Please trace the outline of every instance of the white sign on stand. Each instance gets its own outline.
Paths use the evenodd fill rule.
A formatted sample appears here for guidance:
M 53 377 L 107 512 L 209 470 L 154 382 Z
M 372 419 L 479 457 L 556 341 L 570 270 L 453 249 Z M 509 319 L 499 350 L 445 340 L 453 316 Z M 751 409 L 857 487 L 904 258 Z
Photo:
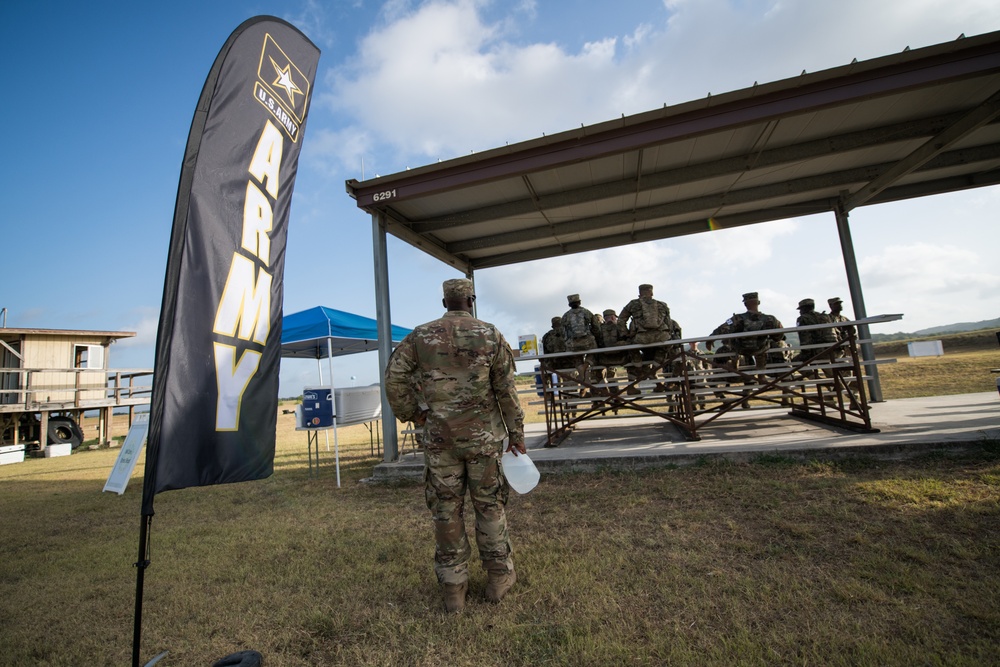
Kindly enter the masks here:
M 115 464 L 102 491 L 113 491 L 122 496 L 126 488 L 142 449 L 146 441 L 149 426 L 148 413 L 138 413 L 135 417 L 123 444 Z

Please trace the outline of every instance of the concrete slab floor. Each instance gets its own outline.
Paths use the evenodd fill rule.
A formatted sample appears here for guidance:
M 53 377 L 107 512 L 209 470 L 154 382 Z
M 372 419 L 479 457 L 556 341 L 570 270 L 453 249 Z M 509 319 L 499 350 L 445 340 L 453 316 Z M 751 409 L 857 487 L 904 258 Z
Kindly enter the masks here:
M 589 471 L 603 469 L 629 469 L 669 465 L 686 465 L 719 457 L 735 461 L 746 461 L 768 454 L 805 460 L 836 458 L 851 455 L 900 458 L 942 448 L 959 449 L 991 439 L 1000 440 L 1000 395 L 995 392 L 892 400 L 870 405 L 872 422 L 878 433 L 860 433 L 790 416 L 786 407 L 732 411 L 699 431 L 701 441 L 688 441 L 674 426 L 657 417 L 611 418 L 581 422 L 558 447 L 545 448 L 545 423 L 526 424 L 526 443 L 531 457 L 543 475 L 563 471 Z M 421 479 L 423 468 L 422 453 L 406 452 L 396 462 L 376 464 L 371 481 L 379 482 L 402 478 Z

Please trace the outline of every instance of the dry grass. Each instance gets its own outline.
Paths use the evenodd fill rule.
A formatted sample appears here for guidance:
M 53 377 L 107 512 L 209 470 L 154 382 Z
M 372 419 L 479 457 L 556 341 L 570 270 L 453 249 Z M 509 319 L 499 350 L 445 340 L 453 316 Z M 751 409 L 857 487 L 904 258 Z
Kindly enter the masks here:
M 884 398 L 890 399 L 996 391 L 996 374 L 991 373 L 990 369 L 1000 367 L 1000 350 L 951 353 L 941 357 L 901 357 L 893 364 L 878 365 Z
M 332 461 L 321 438 L 323 466 L 315 478 L 308 475 L 304 434 L 292 430 L 291 416 L 280 415 L 275 475 L 258 482 L 168 492 L 157 496 L 152 533 L 152 565 L 146 574 L 143 660 L 169 649 L 161 665 L 203 665 L 242 648 L 259 649 L 268 665 L 547 665 L 996 664 L 1000 637 L 1000 451 L 996 442 L 965 458 L 934 458 L 890 465 L 858 459 L 840 464 L 801 465 L 766 457 L 751 465 L 718 465 L 637 473 L 549 476 L 529 496 L 512 495 L 509 510 L 520 582 L 499 607 L 481 601 L 485 575 L 474 567 L 470 608 L 461 618 L 443 615 L 431 567 L 432 533 L 420 485 L 359 485 L 374 465 L 366 429 L 359 426 L 340 430 L 342 488 L 336 489 Z M 5 509 L 0 554 L 0 663 L 15 665 L 120 665 L 129 663 L 141 482 L 138 472 L 123 497 L 99 492 L 118 452 L 106 449 L 0 467 L 0 505 Z
M 473 567 L 471 605 L 460 618 L 443 615 L 431 566 L 432 532 L 420 485 L 371 486 L 359 483 L 378 461 L 363 425 L 338 430 L 343 488 L 336 488 L 332 456 L 320 436 L 322 468 L 309 476 L 304 433 L 294 431 L 291 415 L 279 414 L 274 476 L 263 481 L 168 492 L 157 497 L 145 591 L 142 660 L 170 651 L 160 665 L 204 665 L 240 649 L 261 650 L 267 665 L 504 665 L 770 665 L 775 664 L 1000 665 L 1000 443 L 988 441 L 971 454 L 888 463 L 857 458 L 837 464 L 799 464 L 768 456 L 748 465 L 721 464 L 633 473 L 547 476 L 529 496 L 512 495 L 509 510 L 520 582 L 499 607 L 482 602 L 485 575 Z M 0 665 L 123 665 L 130 660 L 142 464 L 124 496 L 100 493 L 118 450 L 101 449 L 0 467 L 0 620 Z M 882 366 L 886 393 L 954 387 L 1000 362 L 994 351 L 972 352 Z M 907 382 L 887 370 L 919 369 Z

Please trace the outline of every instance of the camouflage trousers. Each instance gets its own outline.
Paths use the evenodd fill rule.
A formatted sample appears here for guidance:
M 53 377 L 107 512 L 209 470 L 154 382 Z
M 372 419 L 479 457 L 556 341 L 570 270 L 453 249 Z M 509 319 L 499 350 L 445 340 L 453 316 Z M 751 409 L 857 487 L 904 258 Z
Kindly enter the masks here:
M 670 353 L 670 349 L 666 346 L 651 348 L 644 348 L 632 352 L 632 361 L 633 365 L 628 372 L 630 380 L 655 377 L 660 366 L 664 364 Z M 634 344 L 645 344 L 669 341 L 669 333 L 664 329 L 637 332 L 630 342 Z
M 439 584 L 460 584 L 468 580 L 468 563 L 472 552 L 465 525 L 465 496 L 468 489 L 475 512 L 476 542 L 484 568 L 491 571 L 513 571 L 513 562 L 505 511 L 509 488 L 499 461 L 502 451 L 502 442 L 485 443 L 470 443 L 466 442 L 439 449 L 425 449 L 425 489 L 426 503 L 432 514 L 436 543 L 434 568 Z

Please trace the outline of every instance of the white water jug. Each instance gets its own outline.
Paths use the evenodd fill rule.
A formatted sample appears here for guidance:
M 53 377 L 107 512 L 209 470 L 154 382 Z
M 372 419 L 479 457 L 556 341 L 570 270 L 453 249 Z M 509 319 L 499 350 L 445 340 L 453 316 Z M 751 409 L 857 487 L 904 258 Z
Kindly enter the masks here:
M 519 454 L 515 456 L 513 452 L 504 452 L 501 461 L 504 473 L 511 488 L 520 494 L 525 494 L 531 491 L 537 484 L 540 478 L 540 473 L 527 454 Z

